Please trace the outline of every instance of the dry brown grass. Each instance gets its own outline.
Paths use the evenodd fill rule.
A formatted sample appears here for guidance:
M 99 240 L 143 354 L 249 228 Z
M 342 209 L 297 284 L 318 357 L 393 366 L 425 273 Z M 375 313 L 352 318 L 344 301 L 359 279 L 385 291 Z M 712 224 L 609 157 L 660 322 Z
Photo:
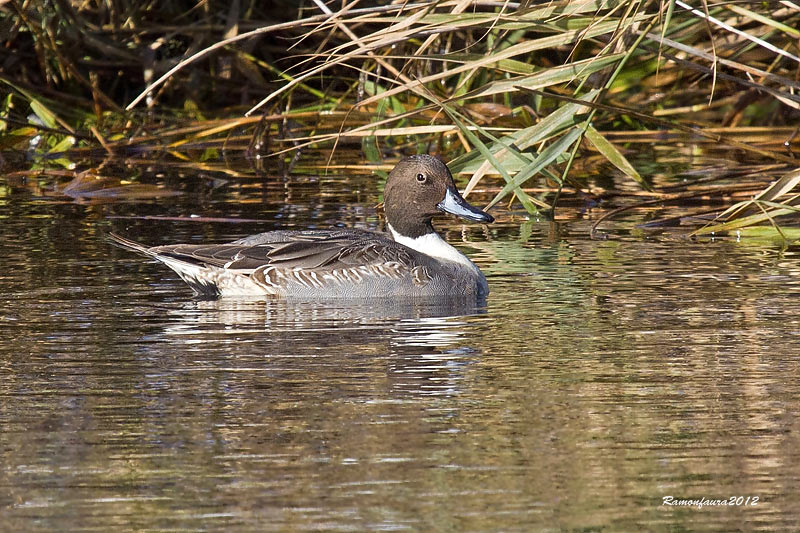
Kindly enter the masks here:
M 425 150 L 449 158 L 453 170 L 471 176 L 466 191 L 499 183 L 493 203 L 515 198 L 529 211 L 552 207 L 562 186 L 583 187 L 572 172 L 578 155 L 598 153 L 646 192 L 654 192 L 652 182 L 626 158 L 626 146 L 641 139 L 687 135 L 741 152 L 745 161 L 768 165 L 775 177 L 795 169 L 800 111 L 799 7 L 793 2 L 704 4 L 695 10 L 682 2 L 587 0 L 542 3 L 464 0 L 392 3 L 338 2 L 336 8 L 314 1 L 295 11 L 278 1 L 238 11 L 218 2 L 85 3 L 12 0 L 0 5 L 0 25 L 5 31 L 0 81 L 9 91 L 0 103 L 0 151 L 28 151 L 64 165 L 97 150 L 123 157 L 144 147 L 193 160 L 199 152 L 223 148 L 294 162 L 298 150 L 330 152 L 357 143 L 368 161 L 381 168 L 392 154 Z M 760 204 L 767 216 L 793 214 L 790 191 Z

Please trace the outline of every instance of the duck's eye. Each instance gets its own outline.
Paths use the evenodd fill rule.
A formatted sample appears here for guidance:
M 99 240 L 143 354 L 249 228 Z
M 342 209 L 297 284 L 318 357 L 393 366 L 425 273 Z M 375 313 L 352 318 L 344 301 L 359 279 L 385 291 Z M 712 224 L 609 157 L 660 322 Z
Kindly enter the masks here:
M 427 179 L 425 174 L 422 173 L 418 173 L 416 176 L 417 181 L 421 183 L 424 183 L 426 180 Z

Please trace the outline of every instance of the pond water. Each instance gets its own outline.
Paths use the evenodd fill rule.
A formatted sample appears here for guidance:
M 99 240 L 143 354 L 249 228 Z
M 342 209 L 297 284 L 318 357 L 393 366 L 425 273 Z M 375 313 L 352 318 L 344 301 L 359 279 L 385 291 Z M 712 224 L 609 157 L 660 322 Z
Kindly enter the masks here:
M 485 305 L 473 307 L 402 302 L 332 303 L 197 299 L 171 270 L 108 244 L 109 230 L 151 244 L 229 240 L 274 228 L 379 227 L 379 179 L 368 176 L 227 177 L 198 170 L 170 170 L 164 178 L 150 168 L 138 179 L 166 184 L 182 195 L 134 201 L 123 196 L 77 201 L 54 191 L 51 183 L 0 182 L 0 286 L 0 461 L 2 465 L 0 531 L 107 531 L 113 526 L 136 530 L 546 531 L 739 530 L 782 531 L 798 529 L 800 513 L 800 260 L 797 249 L 736 240 L 699 242 L 636 230 L 640 211 L 605 226 L 611 238 L 591 241 L 588 230 L 602 209 L 567 208 L 561 221 L 527 220 L 518 212 L 493 210 L 499 221 L 486 227 L 443 218 L 437 226 L 485 271 L 492 291 Z M 666 499 L 729 500 L 740 505 L 664 506 Z M 191 221 L 189 215 L 257 219 L 247 223 Z M 479 194 L 470 199 L 481 206 L 490 198 Z

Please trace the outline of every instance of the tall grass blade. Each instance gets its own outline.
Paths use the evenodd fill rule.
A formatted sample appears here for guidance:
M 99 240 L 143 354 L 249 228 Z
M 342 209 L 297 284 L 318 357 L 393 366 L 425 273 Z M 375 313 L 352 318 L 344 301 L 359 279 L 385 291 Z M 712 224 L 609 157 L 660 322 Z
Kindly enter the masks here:
M 636 170 L 619 150 L 592 126 L 590 125 L 585 132 L 586 137 L 598 150 L 607 159 L 616 167 L 626 175 L 632 178 L 644 189 L 649 190 L 650 187 Z
M 800 183 L 800 169 L 789 173 L 774 182 L 751 200 L 736 204 L 723 212 L 718 218 L 731 221 L 742 216 L 747 212 L 752 210 L 755 205 L 759 202 L 771 202 L 795 189 Z
M 535 155 L 522 151 L 579 124 L 585 119 L 585 115 L 577 114 L 588 109 L 580 104 L 568 103 L 549 114 L 539 122 L 534 125 L 512 133 L 491 144 L 490 149 L 497 161 L 501 163 L 508 172 L 517 172 L 532 162 Z M 465 195 L 469 194 L 474 188 L 482 177 L 492 168 L 491 161 L 478 159 L 474 152 L 456 159 L 451 165 L 457 171 L 473 174 L 465 190 Z M 593 98 L 600 90 L 594 90 L 582 97 L 587 100 Z M 509 160 L 512 154 L 514 159 Z
M 57 119 L 56 114 L 38 100 L 34 98 L 30 102 L 31 109 L 40 120 L 43 126 L 53 129 L 57 127 Z
M 442 108 L 452 121 L 457 125 L 464 136 L 468 139 L 471 144 L 479 150 L 482 155 L 492 162 L 492 163 L 507 183 L 506 188 L 513 182 L 512 178 L 497 160 L 485 144 L 467 127 L 463 123 L 452 109 L 448 105 L 441 103 Z M 535 214 L 539 212 L 535 205 L 533 199 L 518 186 L 515 186 L 508 189 L 513 191 L 528 213 Z M 492 205 L 487 205 L 487 210 Z
M 536 156 L 531 163 L 520 171 L 511 181 L 506 184 L 496 196 L 487 206 L 487 209 L 495 205 L 507 195 L 512 190 L 516 191 L 520 186 L 534 175 L 563 155 L 582 135 L 582 130 L 577 127 L 572 129 Z
M 530 53 L 539 50 L 574 44 L 578 39 L 588 39 L 602 35 L 612 33 L 617 30 L 619 25 L 616 21 L 593 24 L 584 29 L 566 31 L 555 35 L 524 41 L 500 50 L 495 53 L 444 71 L 419 78 L 410 84 L 404 84 L 389 90 L 383 95 L 377 95 L 362 101 L 357 105 L 365 106 L 375 102 L 382 96 L 391 96 L 413 89 L 420 86 L 434 83 L 444 78 L 467 71 L 483 68 L 487 68 L 501 60 Z M 641 21 L 651 17 L 640 16 L 635 19 Z
M 776 207 L 783 204 L 770 204 L 775 208 L 769 211 L 765 211 L 733 220 L 728 222 L 706 226 L 691 233 L 692 236 L 706 235 L 731 231 L 759 224 L 766 221 L 771 221 L 775 218 L 786 215 L 800 213 L 800 208 L 791 206 Z M 760 202 L 755 205 L 761 205 Z

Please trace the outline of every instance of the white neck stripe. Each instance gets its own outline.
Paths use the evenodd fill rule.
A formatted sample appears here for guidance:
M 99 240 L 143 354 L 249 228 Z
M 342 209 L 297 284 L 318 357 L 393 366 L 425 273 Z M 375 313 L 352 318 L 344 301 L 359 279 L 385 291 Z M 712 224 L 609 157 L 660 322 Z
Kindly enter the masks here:
M 441 260 L 454 262 L 462 264 L 476 270 L 478 269 L 467 257 L 445 241 L 436 231 L 414 238 L 408 237 L 400 234 L 388 223 L 386 224 L 395 241 L 421 253 Z

